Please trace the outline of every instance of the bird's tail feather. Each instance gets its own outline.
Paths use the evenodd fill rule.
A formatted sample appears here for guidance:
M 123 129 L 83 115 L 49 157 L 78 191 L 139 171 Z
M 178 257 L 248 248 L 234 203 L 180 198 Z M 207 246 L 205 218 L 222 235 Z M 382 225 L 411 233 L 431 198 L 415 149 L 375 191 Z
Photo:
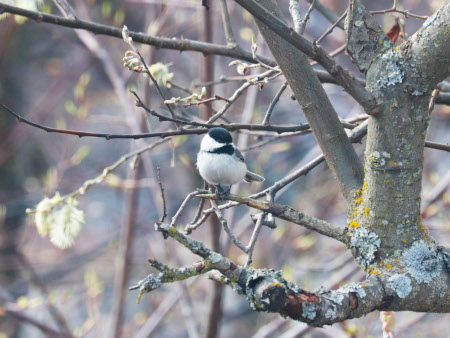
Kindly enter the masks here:
M 247 171 L 245 176 L 244 179 L 247 182 L 254 182 L 252 181 L 258 182 L 262 182 L 266 179 L 265 178 L 254 173 L 250 171 Z

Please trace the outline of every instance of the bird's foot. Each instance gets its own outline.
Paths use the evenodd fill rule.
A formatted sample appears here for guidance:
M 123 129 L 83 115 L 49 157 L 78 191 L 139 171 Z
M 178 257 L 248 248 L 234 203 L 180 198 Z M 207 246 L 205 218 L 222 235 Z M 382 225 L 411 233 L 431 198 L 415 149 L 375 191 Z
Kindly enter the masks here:
M 225 200 L 230 194 L 231 188 L 231 184 L 227 190 L 223 189 L 221 185 L 217 185 L 219 186 L 216 186 L 216 190 L 215 191 L 217 198 L 221 200 Z

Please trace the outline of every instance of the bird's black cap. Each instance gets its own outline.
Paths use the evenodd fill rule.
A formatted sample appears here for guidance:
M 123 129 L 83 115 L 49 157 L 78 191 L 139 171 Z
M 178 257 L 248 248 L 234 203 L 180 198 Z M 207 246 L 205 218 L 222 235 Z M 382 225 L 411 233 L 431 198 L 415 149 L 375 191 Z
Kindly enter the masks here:
M 230 134 L 226 129 L 220 127 L 216 127 L 214 128 L 213 128 L 208 131 L 208 135 L 212 138 L 219 143 L 227 144 L 228 143 L 232 143 L 232 138 Z

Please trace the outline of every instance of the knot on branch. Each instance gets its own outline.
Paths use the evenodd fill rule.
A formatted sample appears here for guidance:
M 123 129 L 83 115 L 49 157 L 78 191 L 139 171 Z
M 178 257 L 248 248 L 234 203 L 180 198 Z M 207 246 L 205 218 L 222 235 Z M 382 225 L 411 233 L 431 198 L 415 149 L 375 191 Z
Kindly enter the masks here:
M 320 298 L 316 295 L 307 292 L 299 288 L 295 285 L 285 280 L 282 276 L 280 271 L 264 269 L 252 269 L 248 269 L 245 284 L 245 291 L 250 305 L 254 310 L 259 311 L 272 312 L 279 313 L 283 316 L 308 322 L 313 320 L 316 316 L 316 312 L 320 303 Z

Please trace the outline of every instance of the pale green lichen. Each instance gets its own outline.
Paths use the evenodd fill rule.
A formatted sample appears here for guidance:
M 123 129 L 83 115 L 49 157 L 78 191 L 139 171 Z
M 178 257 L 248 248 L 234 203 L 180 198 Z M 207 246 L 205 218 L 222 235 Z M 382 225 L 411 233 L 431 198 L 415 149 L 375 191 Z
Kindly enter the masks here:
M 355 229 L 351 237 L 350 246 L 356 248 L 358 252 L 357 253 L 356 260 L 360 263 L 362 268 L 366 270 L 369 266 L 375 259 L 375 254 L 380 246 L 381 242 L 379 238 L 375 233 L 368 230 L 365 228 L 362 227 Z
M 406 264 L 408 273 L 420 283 L 429 283 L 441 273 L 441 266 L 440 261 L 442 257 L 438 255 L 436 249 L 425 242 L 426 241 L 421 240 L 413 243 L 411 247 L 404 251 L 403 258 Z
M 411 285 L 411 281 L 409 277 L 403 274 L 395 274 L 388 279 L 389 283 L 389 285 L 397 294 L 400 298 L 404 298 L 410 293 L 412 289 Z
M 381 70 L 384 74 L 381 76 L 379 76 L 377 82 L 380 87 L 386 87 L 394 85 L 397 83 L 402 83 L 404 78 L 404 72 L 402 68 L 397 61 L 397 59 L 392 50 L 390 50 L 383 55 L 381 59 L 382 59 L 382 65 Z
M 306 318 L 307 319 L 314 320 L 317 314 L 317 305 L 314 303 L 302 303 L 302 317 Z
M 334 320 L 336 318 L 337 314 L 335 310 L 331 308 L 330 308 L 326 311 L 325 316 L 328 319 Z

